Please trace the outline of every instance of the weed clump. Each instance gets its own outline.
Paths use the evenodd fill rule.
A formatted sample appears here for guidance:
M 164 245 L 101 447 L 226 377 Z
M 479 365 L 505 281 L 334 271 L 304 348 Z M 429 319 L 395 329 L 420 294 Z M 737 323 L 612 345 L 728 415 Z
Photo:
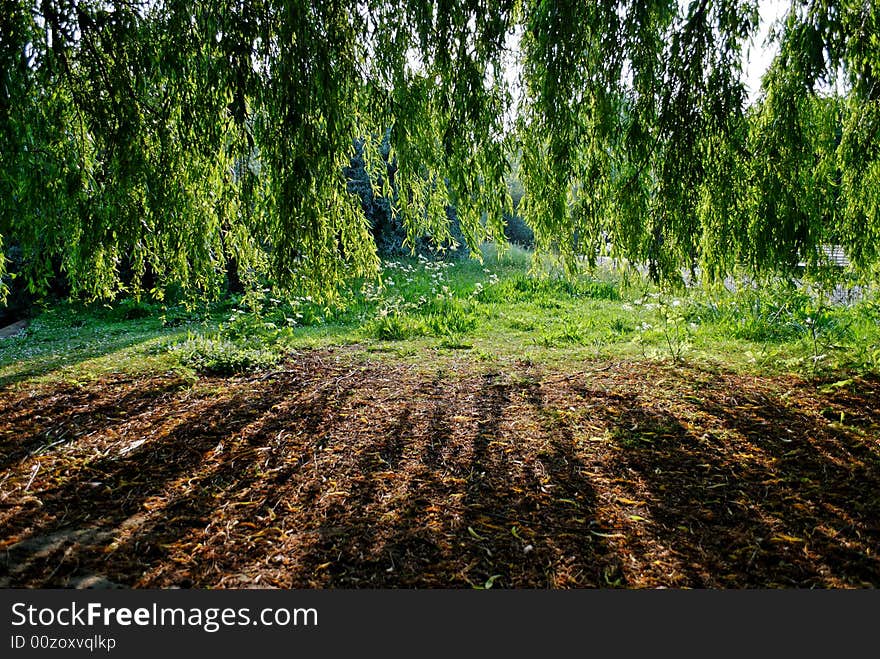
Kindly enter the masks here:
M 269 367 L 278 363 L 282 355 L 274 349 L 248 347 L 234 341 L 217 336 L 193 336 L 175 348 L 182 364 L 204 375 L 213 375 L 226 376 Z

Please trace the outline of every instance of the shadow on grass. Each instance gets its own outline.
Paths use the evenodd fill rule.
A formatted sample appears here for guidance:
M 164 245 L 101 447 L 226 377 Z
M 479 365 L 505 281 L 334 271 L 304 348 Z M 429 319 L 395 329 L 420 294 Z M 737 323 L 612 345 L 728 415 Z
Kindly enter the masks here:
M 179 328 L 164 328 L 157 324 L 150 326 L 128 327 L 123 323 L 107 326 L 105 332 L 96 327 L 70 329 L 70 334 L 60 338 L 53 338 L 57 334 L 64 334 L 63 330 L 54 329 L 51 337 L 42 337 L 30 330 L 23 336 L 1 340 L 0 347 L 10 358 L 0 358 L 0 388 L 74 367 L 87 361 L 100 358 L 130 349 L 157 339 L 168 341 L 181 338 L 183 334 Z M 29 355 L 27 351 L 33 351 L 38 354 Z

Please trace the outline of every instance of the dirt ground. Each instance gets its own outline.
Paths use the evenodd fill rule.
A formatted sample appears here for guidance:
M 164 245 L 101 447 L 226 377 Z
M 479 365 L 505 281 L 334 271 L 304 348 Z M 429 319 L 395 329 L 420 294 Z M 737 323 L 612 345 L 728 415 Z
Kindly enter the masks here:
M 276 371 L 232 378 L 204 378 L 192 385 L 171 374 L 148 377 L 121 376 L 83 385 L 22 385 L 0 389 L 0 587 L 147 587 L 464 588 L 678 587 L 739 588 L 880 587 L 880 380 L 856 380 L 827 386 L 790 377 L 762 378 L 650 363 L 584 363 L 578 372 L 563 372 L 522 362 L 495 372 L 463 362 L 458 367 L 358 361 L 341 349 L 301 354 Z

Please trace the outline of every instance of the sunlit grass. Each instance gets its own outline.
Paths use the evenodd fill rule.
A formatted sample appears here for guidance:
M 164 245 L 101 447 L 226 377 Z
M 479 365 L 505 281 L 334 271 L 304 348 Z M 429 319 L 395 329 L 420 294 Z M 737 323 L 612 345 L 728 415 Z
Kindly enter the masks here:
M 546 267 L 535 273 L 530 253 L 515 247 L 500 255 L 490 246 L 481 260 L 431 260 L 420 256 L 385 262 L 379 281 L 353 282 L 335 304 L 323 305 L 308 297 L 277 298 L 267 290 L 195 314 L 179 309 L 124 302 L 113 307 L 56 306 L 37 315 L 24 336 L 0 341 L 0 383 L 35 378 L 89 379 L 115 372 L 158 372 L 175 370 L 191 376 L 198 372 L 220 374 L 271 367 L 295 350 L 348 346 L 351 353 L 365 358 L 409 360 L 418 365 L 466 360 L 488 366 L 518 360 L 575 368 L 590 360 L 644 360 L 683 361 L 734 370 L 767 373 L 790 372 L 810 373 L 839 370 L 876 371 L 880 362 L 880 308 L 870 291 L 854 305 L 834 305 L 812 289 L 777 283 L 742 288 L 739 292 L 662 291 L 641 280 L 626 280 L 607 267 L 571 280 Z

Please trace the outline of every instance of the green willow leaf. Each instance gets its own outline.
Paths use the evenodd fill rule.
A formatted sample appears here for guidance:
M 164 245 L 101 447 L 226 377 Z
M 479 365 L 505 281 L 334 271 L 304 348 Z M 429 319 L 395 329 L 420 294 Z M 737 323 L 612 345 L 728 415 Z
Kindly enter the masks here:
M 766 75 L 758 101 L 748 105 L 742 70 L 743 51 L 758 29 L 757 0 L 666 0 L 571 2 L 540 0 L 455 1 L 213 0 L 203 3 L 3 0 L 0 22 L 0 230 L 4 254 L 17 249 L 24 279 L 38 293 L 60 273 L 74 295 L 97 299 L 177 287 L 194 298 L 216 296 L 226 287 L 264 285 L 330 297 L 347 278 L 377 275 L 379 258 L 369 222 L 343 174 L 358 143 L 373 194 L 386 198 L 413 247 L 425 236 L 438 246 L 452 244 L 451 210 L 460 222 L 460 237 L 474 252 L 483 240 L 501 240 L 512 202 L 508 181 L 514 160 L 522 185 L 518 209 L 535 232 L 538 255 L 555 257 L 572 273 L 602 253 L 647 266 L 655 280 L 676 283 L 688 269 L 712 281 L 742 266 L 755 271 L 818 266 L 826 243 L 841 244 L 865 277 L 877 272 L 880 213 L 880 8 L 862 0 L 812 0 L 794 4 L 775 32 L 780 53 Z M 0 297 L 6 293 L 5 257 L 0 258 Z

